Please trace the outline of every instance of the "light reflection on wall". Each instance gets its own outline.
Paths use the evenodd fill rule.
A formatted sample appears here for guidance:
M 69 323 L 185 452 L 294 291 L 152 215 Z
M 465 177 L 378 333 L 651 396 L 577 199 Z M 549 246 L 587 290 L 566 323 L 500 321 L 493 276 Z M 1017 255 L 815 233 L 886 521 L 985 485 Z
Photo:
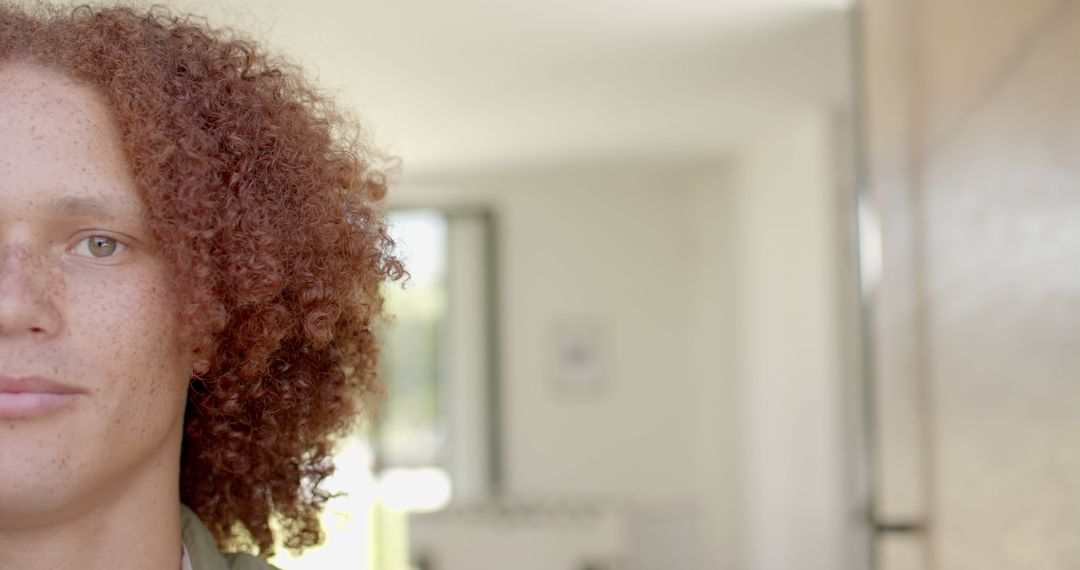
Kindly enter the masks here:
M 384 348 L 381 361 L 381 372 L 387 385 L 388 396 L 381 406 L 376 436 L 377 469 L 430 467 L 440 464 L 444 452 L 446 435 L 441 402 L 443 391 L 439 381 L 443 358 L 443 338 L 447 312 L 447 221 L 441 213 L 429 210 L 391 212 L 391 234 L 397 244 L 396 249 L 411 277 L 404 286 L 392 285 L 385 287 L 386 309 L 393 319 L 392 325 L 383 333 Z
M 279 546 L 270 562 L 284 570 L 317 570 L 331 568 L 346 568 L 364 570 L 371 568 L 370 561 L 373 556 L 373 514 L 380 496 L 378 483 L 372 472 L 372 456 L 369 444 L 357 435 L 344 441 L 335 456 L 337 472 L 324 483 L 326 490 L 342 494 L 330 500 L 322 516 L 322 522 L 326 538 L 323 544 L 308 550 L 297 558 Z

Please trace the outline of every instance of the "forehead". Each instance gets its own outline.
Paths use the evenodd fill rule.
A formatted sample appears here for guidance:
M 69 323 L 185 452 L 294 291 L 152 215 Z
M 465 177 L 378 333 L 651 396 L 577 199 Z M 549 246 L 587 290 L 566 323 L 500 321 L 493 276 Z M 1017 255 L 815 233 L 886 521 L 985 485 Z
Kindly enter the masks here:
M 122 145 L 119 131 L 103 96 L 95 90 L 56 72 L 37 65 L 22 63 L 0 64 L 0 194 L 8 208 L 68 198 L 105 200 L 134 210 L 132 214 L 141 213 L 142 208 Z
M 12 126 L 30 122 L 47 121 L 47 126 L 58 126 L 63 124 L 72 135 L 77 130 L 111 127 L 111 122 L 108 109 L 103 97 L 89 86 L 83 85 L 60 73 L 42 66 L 23 62 L 0 63 L 0 108 L 6 111 L 0 118 Z

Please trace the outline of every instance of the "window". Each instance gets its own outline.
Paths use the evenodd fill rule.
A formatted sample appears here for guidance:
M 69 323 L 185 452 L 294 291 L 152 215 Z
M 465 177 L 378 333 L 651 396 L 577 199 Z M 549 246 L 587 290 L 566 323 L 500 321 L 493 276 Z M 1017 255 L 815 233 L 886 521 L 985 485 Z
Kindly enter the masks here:
M 411 276 L 405 286 L 391 284 L 384 291 L 387 313 L 393 316 L 390 326 L 379 332 L 384 345 L 380 368 L 387 390 L 374 428 L 343 441 L 337 455 L 338 471 L 326 484 L 327 489 L 345 494 L 330 501 L 323 519 L 327 541 L 296 559 L 280 548 L 272 562 L 285 570 L 347 567 L 386 570 L 408 570 L 408 513 L 438 510 L 452 501 L 467 501 L 488 495 L 499 483 L 496 364 L 492 224 L 490 215 L 481 211 L 451 212 L 418 208 L 390 212 L 391 234 Z

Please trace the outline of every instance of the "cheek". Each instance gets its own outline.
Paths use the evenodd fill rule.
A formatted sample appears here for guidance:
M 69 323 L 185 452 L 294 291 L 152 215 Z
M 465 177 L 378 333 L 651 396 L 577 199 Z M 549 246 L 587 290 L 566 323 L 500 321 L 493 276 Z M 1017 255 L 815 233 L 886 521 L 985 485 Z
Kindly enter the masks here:
M 116 395 L 149 411 L 161 411 L 155 402 L 166 404 L 176 398 L 169 398 L 160 392 L 176 395 L 184 393 L 191 367 L 180 348 L 177 323 L 173 304 L 162 272 L 150 271 L 124 273 L 117 271 L 105 284 L 83 279 L 79 286 L 66 288 L 69 310 L 68 328 L 69 342 L 85 363 L 100 376 L 92 381 L 96 388 Z

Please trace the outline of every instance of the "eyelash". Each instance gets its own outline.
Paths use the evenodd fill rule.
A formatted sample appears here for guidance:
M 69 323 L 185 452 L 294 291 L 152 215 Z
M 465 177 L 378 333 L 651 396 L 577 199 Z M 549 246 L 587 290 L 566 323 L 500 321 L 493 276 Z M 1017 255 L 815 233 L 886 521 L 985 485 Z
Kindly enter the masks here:
M 121 240 L 113 236 L 105 234 L 92 234 L 81 238 L 77 241 L 70 251 L 74 254 L 85 259 L 98 260 L 109 260 L 113 258 L 127 250 L 129 246 Z M 95 256 L 89 249 L 90 243 L 94 238 L 112 240 L 115 244 L 115 250 L 106 256 Z M 81 248 L 85 249 L 85 253 L 79 251 Z

